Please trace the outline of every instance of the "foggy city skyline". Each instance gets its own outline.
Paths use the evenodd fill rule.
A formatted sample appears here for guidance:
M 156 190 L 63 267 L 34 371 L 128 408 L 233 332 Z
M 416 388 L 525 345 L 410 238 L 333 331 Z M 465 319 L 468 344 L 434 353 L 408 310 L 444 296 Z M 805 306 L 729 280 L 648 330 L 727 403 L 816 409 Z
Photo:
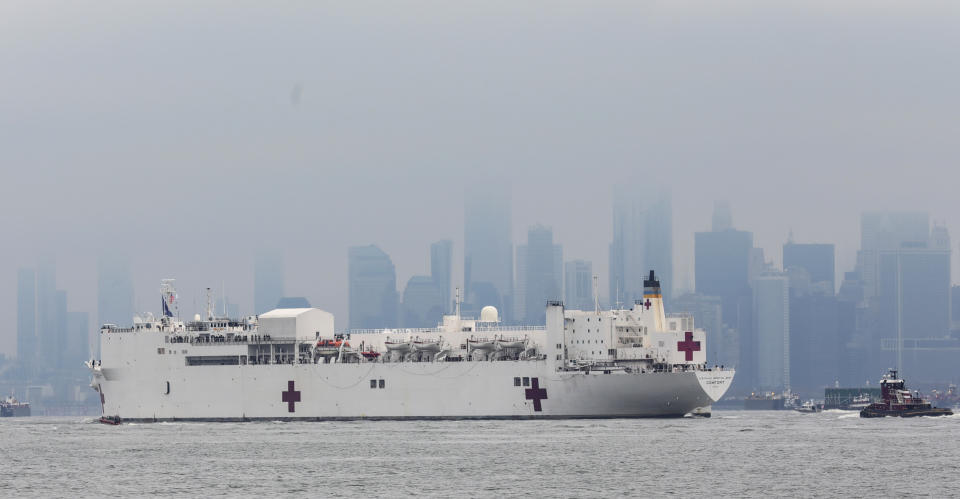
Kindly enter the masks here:
M 960 497 L 960 444 L 960 0 L 577 0 L 200 2 L 3 0 L 0 4 L 0 313 L 0 434 L 5 454 L 0 490 L 11 497 L 221 495 L 235 496 L 724 497 Z
M 589 260 L 607 302 L 613 189 L 627 187 L 641 196 L 666 189 L 672 194 L 674 294 L 694 289 L 693 233 L 710 230 L 714 200 L 730 201 L 735 229 L 753 232 L 755 244 L 776 264 L 792 230 L 794 242 L 836 244 L 836 286 L 856 262 L 863 211 L 925 211 L 957 237 L 956 152 L 958 70 L 950 65 L 960 45 L 949 15 L 958 7 L 945 3 L 876 6 L 855 1 L 840 7 L 825 3 L 719 8 L 710 5 L 552 4 L 550 9 L 503 3 L 402 9 L 398 6 L 279 7 L 62 5 L 56 11 L 23 2 L 0 5 L 0 128 L 3 132 L 0 227 L 6 235 L 0 274 L 0 312 L 16 324 L 18 270 L 52 257 L 56 264 L 56 288 L 67 292 L 67 311 L 89 313 L 90 329 L 97 329 L 98 259 L 117 252 L 130 263 L 136 311 L 159 313 L 159 280 L 176 278 L 184 317 L 202 310 L 207 286 L 253 314 L 253 263 L 258 250 L 282 253 L 286 296 L 300 296 L 335 315 L 338 329 L 348 322 L 347 248 L 376 243 L 395 265 L 398 295 L 410 276 L 430 274 L 430 244 L 447 238 L 453 242 L 452 287 L 463 287 L 464 201 L 497 186 L 511 191 L 513 251 L 537 223 L 549 227 L 565 261 Z M 16 328 L 0 332 L 0 354 L 16 355 Z M 958 282 L 958 251 L 952 251 L 952 283 Z

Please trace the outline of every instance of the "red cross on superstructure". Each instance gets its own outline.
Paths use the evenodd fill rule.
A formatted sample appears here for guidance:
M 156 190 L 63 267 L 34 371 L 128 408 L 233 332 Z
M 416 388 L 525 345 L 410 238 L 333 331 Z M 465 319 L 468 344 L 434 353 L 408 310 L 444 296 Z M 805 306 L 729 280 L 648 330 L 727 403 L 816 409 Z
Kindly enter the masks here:
M 541 400 L 547 400 L 547 389 L 539 387 L 539 379 L 535 377 L 531 379 L 531 388 L 527 388 L 525 391 L 525 399 L 534 401 L 533 402 L 535 412 L 541 412 L 542 410 Z
M 647 298 L 644 304 L 646 310 L 649 310 L 652 304 L 650 300 L 648 299 Z
M 295 412 L 295 403 L 301 401 L 300 391 L 296 391 L 294 388 L 295 382 L 293 381 L 288 381 L 288 388 L 286 392 L 282 392 L 282 401 L 288 403 L 288 412 Z
M 685 352 L 685 361 L 693 361 L 693 352 L 701 349 L 699 341 L 693 341 L 693 332 L 685 332 L 685 341 L 678 342 L 677 347 L 678 351 Z

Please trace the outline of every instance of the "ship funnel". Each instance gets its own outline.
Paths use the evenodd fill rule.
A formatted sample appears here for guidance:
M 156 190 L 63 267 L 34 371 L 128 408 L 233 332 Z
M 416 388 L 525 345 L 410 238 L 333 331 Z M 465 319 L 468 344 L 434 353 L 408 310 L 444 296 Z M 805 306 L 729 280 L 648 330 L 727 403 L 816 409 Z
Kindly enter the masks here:
M 664 330 L 665 322 L 665 313 L 663 303 L 662 294 L 659 281 L 656 278 L 654 270 L 650 270 L 649 278 L 644 280 L 644 291 L 643 300 L 635 303 L 635 309 L 639 308 L 642 313 L 655 313 L 655 324 L 656 330 L 660 331 Z
M 162 313 L 163 317 L 173 317 L 178 310 L 177 297 L 174 285 L 175 279 L 163 279 L 161 282 L 162 308 Z

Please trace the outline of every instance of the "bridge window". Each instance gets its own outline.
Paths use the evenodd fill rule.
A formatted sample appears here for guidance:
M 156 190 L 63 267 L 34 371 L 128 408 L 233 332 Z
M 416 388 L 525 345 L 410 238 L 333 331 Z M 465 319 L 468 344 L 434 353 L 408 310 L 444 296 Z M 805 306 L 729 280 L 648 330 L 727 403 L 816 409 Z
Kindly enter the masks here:
M 521 378 L 519 377 L 514 377 L 514 386 L 521 386 Z
M 385 389 L 385 380 L 383 379 L 379 379 L 379 388 L 383 389 L 384 387 Z
M 528 377 L 523 377 L 522 380 L 523 386 L 530 386 L 530 378 Z
M 377 380 L 373 379 L 371 379 L 370 382 L 370 387 L 371 389 L 375 389 L 377 385 Z

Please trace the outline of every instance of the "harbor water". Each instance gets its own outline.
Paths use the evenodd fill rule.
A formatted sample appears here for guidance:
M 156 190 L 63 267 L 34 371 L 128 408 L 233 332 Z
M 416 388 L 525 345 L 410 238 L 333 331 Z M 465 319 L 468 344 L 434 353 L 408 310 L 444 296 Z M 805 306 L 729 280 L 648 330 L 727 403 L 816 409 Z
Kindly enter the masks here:
M 715 411 L 711 419 L 488 421 L 395 421 L 124 424 L 120 426 L 101 425 L 92 418 L 3 418 L 0 422 L 3 473 L 0 477 L 0 497 L 131 497 L 154 496 L 271 497 L 279 495 L 302 497 L 349 496 L 384 497 L 413 495 L 486 497 L 503 496 L 591 497 L 844 496 L 960 496 L 960 417 L 860 419 L 856 412 L 840 411 L 806 414 L 784 411 Z

